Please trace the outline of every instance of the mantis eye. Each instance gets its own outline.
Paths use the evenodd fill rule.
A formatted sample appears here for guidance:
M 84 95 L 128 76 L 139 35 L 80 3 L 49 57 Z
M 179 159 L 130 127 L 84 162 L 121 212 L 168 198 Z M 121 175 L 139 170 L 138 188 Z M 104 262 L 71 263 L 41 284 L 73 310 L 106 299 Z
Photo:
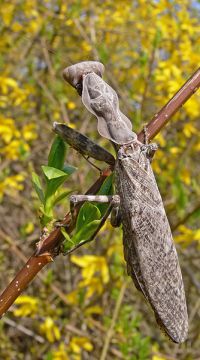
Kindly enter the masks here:
M 95 99 L 100 96 L 100 95 L 99 91 L 92 88 L 88 88 L 88 92 L 91 99 Z

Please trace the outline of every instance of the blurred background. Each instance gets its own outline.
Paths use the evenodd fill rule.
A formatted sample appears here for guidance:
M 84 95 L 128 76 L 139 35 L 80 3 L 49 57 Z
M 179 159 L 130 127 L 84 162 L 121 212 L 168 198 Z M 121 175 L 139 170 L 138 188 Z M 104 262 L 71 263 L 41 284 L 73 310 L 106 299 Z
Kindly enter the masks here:
M 38 216 L 39 202 L 31 182 L 32 171 L 41 176 L 41 165 L 46 165 L 50 147 L 54 137 L 52 130 L 53 121 L 64 122 L 86 135 L 108 150 L 113 151 L 107 140 L 100 137 L 96 129 L 96 120 L 84 107 L 76 91 L 62 80 L 62 72 L 65 67 L 77 62 L 87 60 L 98 60 L 104 63 L 106 69 L 104 78 L 119 94 L 121 110 L 132 120 L 134 131 L 139 131 L 182 85 L 198 67 L 200 56 L 200 11 L 200 2 L 187 0 L 176 1 L 170 0 L 151 1 L 139 0 L 127 1 L 51 0 L 12 0 L 1 2 L 0 13 L 0 109 L 0 282 L 2 291 L 34 250 L 40 235 L 40 225 Z M 176 243 L 182 269 L 188 306 L 190 327 L 188 340 L 183 345 L 176 345 L 169 341 L 157 326 L 152 311 L 142 296 L 136 289 L 127 275 L 123 255 L 121 229 L 112 229 L 108 221 L 93 243 L 80 249 L 70 257 L 58 256 L 53 264 L 48 265 L 20 297 L 0 323 L 0 359 L 43 359 L 47 360 L 114 359 L 149 360 L 200 359 L 200 185 L 200 124 L 199 119 L 200 107 L 199 94 L 195 93 L 155 139 L 160 148 L 153 161 L 154 170 Z M 98 171 L 92 167 L 77 153 L 69 147 L 65 162 L 78 168 L 65 184 L 65 189 L 83 194 L 98 176 Z M 66 200 L 57 207 L 57 217 L 61 219 L 69 208 Z

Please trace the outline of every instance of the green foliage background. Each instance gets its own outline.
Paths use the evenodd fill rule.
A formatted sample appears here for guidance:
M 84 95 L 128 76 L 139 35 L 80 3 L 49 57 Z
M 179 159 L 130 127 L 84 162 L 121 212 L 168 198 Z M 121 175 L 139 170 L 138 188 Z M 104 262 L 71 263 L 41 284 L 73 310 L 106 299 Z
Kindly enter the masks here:
M 119 93 L 121 110 L 132 120 L 134 130 L 139 131 L 197 68 L 200 59 L 199 26 L 199 1 L 140 0 L 128 1 L 101 1 L 91 2 L 87 0 L 65 1 L 10 0 L 1 2 L 0 13 L 0 105 L 2 109 L 0 117 L 0 208 L 1 220 L 0 229 L 1 251 L 0 274 L 2 290 L 22 265 L 25 257 L 31 254 L 40 235 L 38 215 L 39 202 L 32 187 L 31 176 L 33 172 L 42 174 L 41 165 L 47 165 L 48 152 L 54 136 L 51 130 L 53 121 L 66 122 L 112 152 L 111 145 L 96 132 L 96 120 L 86 111 L 75 91 L 62 78 L 62 70 L 71 64 L 85 60 L 100 60 L 106 67 L 105 79 Z M 188 305 L 190 325 L 189 339 L 182 345 L 176 345 L 169 342 L 156 326 L 153 314 L 126 274 L 122 250 L 121 230 L 113 230 L 107 222 L 94 243 L 79 250 L 69 259 L 61 256 L 43 272 L 19 299 L 0 324 L 0 359 L 37 359 L 54 360 L 103 359 L 109 329 L 112 323 L 114 330 L 105 359 L 117 358 L 134 360 L 200 359 L 200 304 L 199 300 L 200 282 L 199 250 L 200 236 L 199 166 L 200 138 L 199 118 L 200 108 L 199 94 L 197 92 L 180 110 L 156 138 L 160 148 L 156 155 L 153 165 L 177 245 L 183 272 Z M 68 149 L 65 162 L 79 169 L 65 181 L 64 191 L 83 193 L 98 176 L 97 171 L 89 166 L 75 151 Z M 69 206 L 64 200 L 57 208 L 57 217 L 62 218 Z M 120 312 L 114 320 L 114 309 L 121 296 Z

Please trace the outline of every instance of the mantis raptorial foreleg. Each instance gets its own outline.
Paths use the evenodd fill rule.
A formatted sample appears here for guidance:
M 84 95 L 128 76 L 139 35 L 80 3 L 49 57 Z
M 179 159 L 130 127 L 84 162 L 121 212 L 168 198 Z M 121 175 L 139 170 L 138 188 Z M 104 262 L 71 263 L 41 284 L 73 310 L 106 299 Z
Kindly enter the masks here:
M 73 148 L 76 150 L 85 157 L 93 158 L 97 160 L 106 162 L 108 164 L 113 167 L 115 163 L 115 159 L 112 154 L 105 149 L 100 146 L 86 136 L 71 128 L 65 124 L 59 123 L 54 122 L 53 127 L 54 132 L 57 134 Z
M 92 241 L 96 236 L 99 231 L 104 224 L 110 213 L 114 212 L 114 214 L 118 214 L 119 212 L 118 208 L 119 210 L 120 199 L 118 195 L 107 196 L 105 195 L 72 195 L 70 198 L 70 206 L 72 217 L 72 222 L 73 220 L 73 213 L 75 205 L 81 202 L 81 203 L 86 201 L 102 203 L 109 203 L 109 205 L 105 213 L 101 219 L 99 224 L 94 232 L 90 238 L 82 241 L 66 252 L 62 253 L 65 255 L 69 255 L 68 254 L 74 251 L 81 246 Z M 112 222 L 112 218 L 113 218 L 111 215 L 111 223 L 113 226 Z M 62 224 L 58 226 L 63 226 Z M 116 220 L 115 223 L 116 225 Z
M 70 200 L 70 208 L 72 216 L 72 220 L 74 217 L 74 209 L 76 204 L 80 202 L 82 203 L 86 201 L 92 202 L 103 203 L 109 203 L 109 205 L 108 210 L 111 205 L 111 207 L 109 213 L 106 217 L 107 218 L 111 211 L 111 223 L 114 227 L 119 226 L 119 217 L 119 213 L 120 197 L 117 195 L 71 195 Z
M 64 124 L 56 123 L 56 121 L 53 125 L 54 132 L 55 132 L 65 141 L 72 147 L 76 150 L 85 158 L 93 158 L 97 160 L 107 162 L 113 169 L 115 162 L 115 158 L 106 150 L 94 142 L 84 135 Z M 105 203 L 109 203 L 107 210 L 94 233 L 90 238 L 82 242 L 71 249 L 65 254 L 67 254 L 73 251 L 84 244 L 93 240 L 100 229 L 101 228 L 112 211 L 111 220 L 112 225 L 116 227 L 120 220 L 116 220 L 115 214 L 119 214 L 118 206 L 119 200 L 117 196 L 106 196 L 98 195 L 100 196 L 86 195 L 72 195 L 70 199 L 70 204 L 71 220 L 73 224 L 76 219 L 76 213 L 75 209 L 77 204 L 85 202 L 85 201 Z M 63 227 L 63 223 L 59 221 L 54 224 L 58 227 Z M 97 168 L 93 163 L 92 165 Z

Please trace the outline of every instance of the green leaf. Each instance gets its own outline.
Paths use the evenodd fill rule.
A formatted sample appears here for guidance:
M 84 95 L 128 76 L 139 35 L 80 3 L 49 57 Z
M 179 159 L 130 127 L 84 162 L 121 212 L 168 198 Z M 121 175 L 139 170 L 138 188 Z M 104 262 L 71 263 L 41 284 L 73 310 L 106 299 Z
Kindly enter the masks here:
M 143 67 L 146 65 L 149 59 L 148 53 L 144 51 L 142 51 L 138 60 L 139 60 L 139 64 Z
M 153 44 L 154 48 L 158 47 L 162 40 L 162 33 L 160 29 L 158 28 L 157 27 L 156 32 L 153 40 Z
M 44 173 L 48 180 L 49 180 L 62 177 L 67 175 L 66 174 L 65 172 L 54 167 L 46 166 L 42 166 L 42 169 Z
M 53 360 L 53 355 L 51 351 L 46 354 L 48 355 L 46 355 L 44 360 Z
M 44 203 L 44 195 L 40 181 L 39 177 L 34 171 L 32 174 L 32 180 L 34 188 L 41 202 Z
M 53 219 L 52 211 L 51 214 L 49 211 L 49 214 L 43 210 L 44 211 L 40 211 L 44 214 L 41 216 L 40 222 L 42 227 L 43 227 L 50 223 Z
M 62 244 L 62 250 L 63 254 L 64 254 L 75 245 L 75 244 L 72 239 L 67 232 L 64 227 L 61 227 L 61 232 L 63 235 L 65 239 Z
M 77 169 L 77 168 L 67 164 L 66 163 L 63 167 L 62 171 L 69 175 L 73 174 Z
M 64 176 L 48 181 L 45 193 L 45 201 L 50 197 L 55 194 L 55 193 L 57 190 L 64 182 L 68 177 L 69 176 L 65 174 L 65 176 Z M 53 199 L 52 201 L 52 206 L 53 204 Z
M 179 206 L 178 211 L 181 213 L 179 214 L 184 213 L 184 210 L 186 205 L 188 201 L 186 193 L 183 185 L 181 179 L 177 176 L 174 178 L 173 191 L 175 195 Z
M 112 174 L 106 178 L 103 183 L 98 193 L 98 195 L 113 195 L 114 191 L 113 186 L 113 174 Z M 107 204 L 101 203 L 103 204 L 97 204 L 97 206 L 100 212 L 101 212 L 101 216 L 103 216 L 107 210 L 108 204 Z
M 53 167 L 58 169 L 62 169 L 63 167 L 66 154 L 67 146 L 63 139 L 58 136 L 56 136 L 51 147 L 50 152 L 48 158 L 48 166 Z
M 103 183 L 99 191 L 98 190 L 98 195 L 109 195 L 113 194 L 113 174 L 112 174 L 106 178 Z
M 100 59 L 100 61 L 103 61 L 101 62 L 106 63 L 108 61 L 109 57 L 109 51 L 106 45 L 104 44 L 106 43 L 102 43 L 97 47 L 99 48 L 97 48 Z
M 76 224 L 76 232 L 80 232 L 78 231 L 80 230 L 88 224 L 92 222 L 94 220 L 100 219 L 101 218 L 101 214 L 99 210 L 96 206 L 92 204 L 87 202 L 81 208 L 79 212 Z
M 82 227 L 73 237 L 72 240 L 75 244 L 79 244 L 81 242 L 89 239 L 93 234 L 97 228 L 101 220 L 95 220 L 83 226 Z
M 58 196 L 54 198 L 53 202 L 53 206 L 60 202 L 61 201 L 74 191 L 70 190 L 66 191 L 64 191 L 58 195 Z
M 46 177 L 47 184 L 45 194 L 45 201 L 56 192 L 58 188 L 62 185 L 69 175 L 70 175 L 77 169 L 68 165 L 65 169 L 65 171 L 60 170 L 53 167 L 46 166 L 42 166 L 42 169 Z
M 61 232 L 66 240 L 72 244 L 74 245 L 74 243 L 71 238 L 67 232 L 64 227 L 61 227 Z

